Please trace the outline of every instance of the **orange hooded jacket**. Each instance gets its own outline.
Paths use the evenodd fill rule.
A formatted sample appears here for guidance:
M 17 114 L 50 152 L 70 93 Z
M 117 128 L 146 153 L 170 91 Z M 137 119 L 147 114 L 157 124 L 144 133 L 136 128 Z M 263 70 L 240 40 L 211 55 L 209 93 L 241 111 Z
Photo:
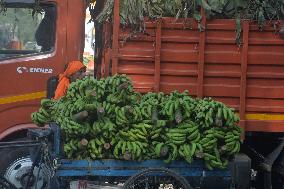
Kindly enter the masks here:
M 57 87 L 55 93 L 54 99 L 56 100 L 63 96 L 65 96 L 67 92 L 68 86 L 69 88 L 70 82 L 69 77 L 73 74 L 81 69 L 86 66 L 81 62 L 79 61 L 71 61 L 68 65 L 68 66 L 64 72 L 64 73 L 59 75 L 59 82 Z

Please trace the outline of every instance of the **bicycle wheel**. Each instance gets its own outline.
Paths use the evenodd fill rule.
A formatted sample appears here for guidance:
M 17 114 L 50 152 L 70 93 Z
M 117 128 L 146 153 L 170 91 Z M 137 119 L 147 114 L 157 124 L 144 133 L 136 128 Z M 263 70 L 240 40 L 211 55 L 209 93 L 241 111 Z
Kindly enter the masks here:
M 16 189 L 16 187 L 12 185 L 9 181 L 6 181 L 8 180 L 3 177 L 0 177 L 0 189 Z
M 173 171 L 168 169 L 160 168 L 150 168 L 145 170 L 144 170 L 137 174 L 129 178 L 125 183 L 123 187 L 123 189 L 157 189 L 162 188 L 181 189 L 192 189 L 192 188 L 185 178 L 179 175 Z

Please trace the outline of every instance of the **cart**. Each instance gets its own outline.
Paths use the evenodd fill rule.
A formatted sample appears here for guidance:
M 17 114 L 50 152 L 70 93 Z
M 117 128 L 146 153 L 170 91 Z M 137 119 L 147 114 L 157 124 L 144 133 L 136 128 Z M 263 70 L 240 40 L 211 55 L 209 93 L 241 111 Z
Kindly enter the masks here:
M 64 159 L 61 148 L 60 138 L 61 138 L 60 128 L 57 124 L 53 123 L 46 129 L 33 129 L 29 130 L 28 135 L 31 141 L 1 143 L 0 147 L 33 147 L 38 146 L 33 150 L 31 150 L 31 158 L 34 162 L 31 169 L 21 175 L 25 188 L 55 188 L 86 189 L 106 189 L 133 188 L 142 189 L 146 188 L 151 189 L 165 188 L 169 189 L 174 188 L 180 188 L 191 189 L 196 188 L 213 189 L 242 189 L 249 188 L 250 176 L 250 160 L 247 156 L 240 154 L 236 155 L 230 162 L 226 170 L 222 170 L 216 169 L 211 171 L 206 168 L 203 162 L 197 160 L 190 164 L 184 161 L 174 161 L 168 164 L 161 160 L 150 160 L 138 162 L 136 161 L 127 161 L 107 159 L 103 160 L 76 160 Z M 42 173 L 33 170 L 37 167 L 41 168 Z M 42 175 L 41 178 L 37 178 L 37 175 Z M 48 183 L 43 181 L 48 179 Z M 5 187 L 9 189 L 14 187 Z

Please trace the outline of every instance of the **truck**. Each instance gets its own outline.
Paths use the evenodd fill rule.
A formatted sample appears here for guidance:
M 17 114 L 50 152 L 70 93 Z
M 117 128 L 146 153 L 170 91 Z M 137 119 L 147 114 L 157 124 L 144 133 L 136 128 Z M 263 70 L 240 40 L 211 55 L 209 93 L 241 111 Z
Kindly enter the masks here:
M 283 143 L 284 129 L 284 91 L 283 87 L 284 71 L 284 42 L 280 31 L 284 21 L 266 22 L 261 31 L 256 23 L 245 19 L 241 21 L 242 28 L 240 45 L 236 44 L 235 38 L 236 32 L 236 24 L 234 19 L 217 19 L 207 20 L 204 12 L 201 8 L 202 19 L 201 24 L 205 27 L 205 31 L 199 31 L 198 24 L 193 18 L 180 19 L 165 17 L 154 20 L 145 19 L 145 33 L 132 33 L 128 28 L 120 27 L 119 0 L 115 0 L 114 8 L 113 23 L 106 23 L 102 25 L 96 25 L 96 57 L 94 75 L 98 78 L 116 74 L 125 74 L 132 79 L 135 90 L 142 93 L 162 91 L 168 93 L 174 90 L 188 90 L 193 97 L 211 97 L 235 109 L 241 118 L 239 125 L 244 131 L 240 162 L 244 162 L 244 172 L 236 177 L 238 182 L 245 181 L 243 188 L 253 187 L 260 188 L 272 187 L 277 188 L 283 187 L 284 163 Z M 29 24 L 34 24 L 32 31 L 34 35 L 32 39 L 18 38 L 22 44 L 34 40 L 42 49 L 24 49 L 18 48 L 1 47 L 0 52 L 1 80 L 0 103 L 0 141 L 15 141 L 24 139 L 28 129 L 37 127 L 31 121 L 31 113 L 37 110 L 40 105 L 39 101 L 47 96 L 46 82 L 49 78 L 62 72 L 68 61 L 82 59 L 84 44 L 84 29 L 86 5 L 86 1 L 64 0 L 43 0 L 39 1 L 29 0 L 4 0 L 3 4 L 6 9 L 6 15 L 12 15 L 14 11 L 30 14 L 34 12 L 38 19 L 37 23 L 31 15 Z M 27 149 L 7 149 L 1 151 L 0 173 L 12 180 L 16 173 L 22 171 L 31 166 L 32 162 L 28 157 Z M 25 34 L 27 20 L 22 20 L 19 16 L 9 20 L 19 27 Z M 95 17 L 103 8 L 104 1 L 97 1 L 95 7 L 91 11 Z M 6 172 L 16 167 L 21 168 L 14 171 Z M 61 174 L 69 176 L 64 170 Z

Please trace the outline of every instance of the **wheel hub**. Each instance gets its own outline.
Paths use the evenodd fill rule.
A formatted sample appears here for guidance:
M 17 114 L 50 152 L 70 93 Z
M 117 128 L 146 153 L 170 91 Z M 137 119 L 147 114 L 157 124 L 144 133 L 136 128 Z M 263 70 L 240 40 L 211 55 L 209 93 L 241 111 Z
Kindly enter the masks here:
M 26 185 L 28 178 L 28 176 L 32 166 L 32 162 L 30 158 L 28 157 L 24 157 L 22 158 L 21 158 L 12 163 L 7 169 L 4 175 L 5 178 L 17 188 L 22 188 Z M 39 172 L 38 166 L 37 168 L 36 166 L 30 179 L 30 183 L 29 185 L 30 187 L 34 187 L 36 183 L 36 180 L 38 180 L 37 185 L 37 187 L 39 187 L 43 185 L 43 178 L 42 171 Z M 36 178 L 37 176 L 38 174 L 38 179 Z

